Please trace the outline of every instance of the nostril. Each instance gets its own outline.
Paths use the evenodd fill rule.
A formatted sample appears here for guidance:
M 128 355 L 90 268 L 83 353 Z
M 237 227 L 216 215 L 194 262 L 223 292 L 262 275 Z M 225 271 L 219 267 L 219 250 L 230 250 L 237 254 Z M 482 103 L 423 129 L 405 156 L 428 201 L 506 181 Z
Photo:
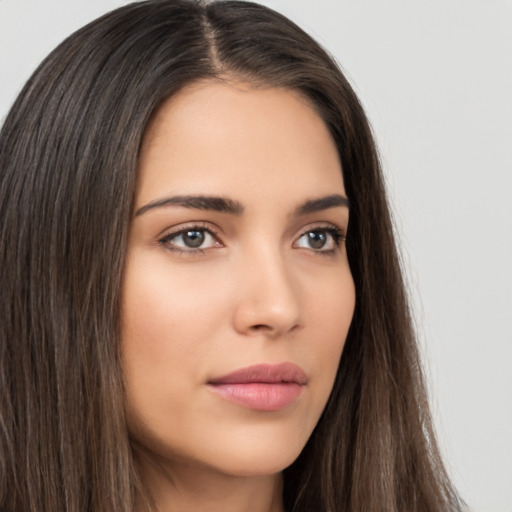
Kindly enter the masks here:
M 260 333 L 266 335 L 272 336 L 276 336 L 285 331 L 277 326 L 273 326 L 268 324 L 255 324 L 250 327 L 250 332 L 255 333 Z M 294 331 L 299 325 L 295 325 L 287 330 Z
M 264 324 L 259 324 L 252 326 L 252 329 L 255 330 L 269 330 L 272 328 L 268 325 Z

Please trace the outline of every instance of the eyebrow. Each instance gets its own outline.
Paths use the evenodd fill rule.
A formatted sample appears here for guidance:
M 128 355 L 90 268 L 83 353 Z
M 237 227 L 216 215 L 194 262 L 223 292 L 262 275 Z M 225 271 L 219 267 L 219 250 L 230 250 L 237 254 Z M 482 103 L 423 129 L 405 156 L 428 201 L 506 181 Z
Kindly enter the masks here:
M 152 209 L 170 206 L 179 206 L 191 209 L 215 211 L 239 216 L 244 213 L 244 206 L 238 201 L 217 196 L 191 195 L 179 195 L 153 201 L 143 206 L 137 210 L 135 216 L 139 216 Z M 344 207 L 349 208 L 350 204 L 348 197 L 338 194 L 333 194 L 317 199 L 307 200 L 294 211 L 293 216 L 297 217 L 303 215 L 336 207 Z
M 242 204 L 236 201 L 226 198 L 215 196 L 189 195 L 180 195 L 161 199 L 149 203 L 137 210 L 135 215 L 139 216 L 152 209 L 169 206 L 179 206 L 191 209 L 208 210 L 221 212 L 239 216 L 243 214 L 244 208 Z
M 299 216 L 336 207 L 341 207 L 350 208 L 350 202 L 348 198 L 342 195 L 338 194 L 333 194 L 321 198 L 309 200 L 305 202 L 296 209 L 293 216 Z

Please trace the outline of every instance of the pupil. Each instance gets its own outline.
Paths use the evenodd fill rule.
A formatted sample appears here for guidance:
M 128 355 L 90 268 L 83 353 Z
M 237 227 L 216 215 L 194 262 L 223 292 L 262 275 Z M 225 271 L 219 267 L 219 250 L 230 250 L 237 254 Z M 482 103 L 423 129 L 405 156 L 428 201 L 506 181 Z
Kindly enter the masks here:
M 316 249 L 320 249 L 321 248 L 325 245 L 326 241 L 326 234 L 322 232 L 318 231 L 313 231 L 308 234 L 309 242 L 311 247 Z
M 184 243 L 189 247 L 196 248 L 200 246 L 201 246 L 204 241 L 205 236 L 203 232 L 195 230 L 190 230 L 192 231 L 187 231 L 184 235 Z

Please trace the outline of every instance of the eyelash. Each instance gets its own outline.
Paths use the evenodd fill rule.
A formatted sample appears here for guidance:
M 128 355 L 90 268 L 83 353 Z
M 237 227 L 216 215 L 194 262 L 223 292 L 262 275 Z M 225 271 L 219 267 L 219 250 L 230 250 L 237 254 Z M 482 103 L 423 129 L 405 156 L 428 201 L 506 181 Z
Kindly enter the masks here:
M 186 249 L 180 247 L 174 246 L 169 242 L 179 236 L 188 232 L 195 231 L 205 233 L 214 238 L 217 244 L 223 245 L 218 232 L 208 225 L 198 223 L 185 226 L 182 226 L 178 229 L 167 234 L 158 240 L 159 244 L 165 247 L 165 249 L 179 254 L 189 256 L 202 255 L 209 247 L 205 249 L 199 248 L 190 248 Z M 309 233 L 320 232 L 328 234 L 332 239 L 334 246 L 330 249 L 320 249 L 316 250 L 312 248 L 308 249 L 314 253 L 327 256 L 333 254 L 338 251 L 340 247 L 346 240 L 346 233 L 341 229 L 331 225 L 317 225 L 315 226 L 310 226 L 302 232 L 294 243 L 294 245 L 303 237 Z

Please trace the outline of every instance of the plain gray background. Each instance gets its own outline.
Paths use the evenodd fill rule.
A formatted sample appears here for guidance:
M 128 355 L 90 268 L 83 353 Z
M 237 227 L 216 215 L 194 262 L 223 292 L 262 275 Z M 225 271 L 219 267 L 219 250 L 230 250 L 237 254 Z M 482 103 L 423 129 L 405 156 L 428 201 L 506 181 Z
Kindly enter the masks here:
M 336 57 L 365 104 L 379 144 L 393 204 L 418 325 L 430 379 L 434 414 L 442 447 L 450 471 L 463 496 L 475 512 L 512 512 L 512 198 L 512 0 L 270 0 L 262 2 L 289 16 L 321 42 Z M 120 0 L 0 0 L 0 119 L 4 118 L 15 96 L 40 60 L 69 33 L 102 13 L 128 2 Z

